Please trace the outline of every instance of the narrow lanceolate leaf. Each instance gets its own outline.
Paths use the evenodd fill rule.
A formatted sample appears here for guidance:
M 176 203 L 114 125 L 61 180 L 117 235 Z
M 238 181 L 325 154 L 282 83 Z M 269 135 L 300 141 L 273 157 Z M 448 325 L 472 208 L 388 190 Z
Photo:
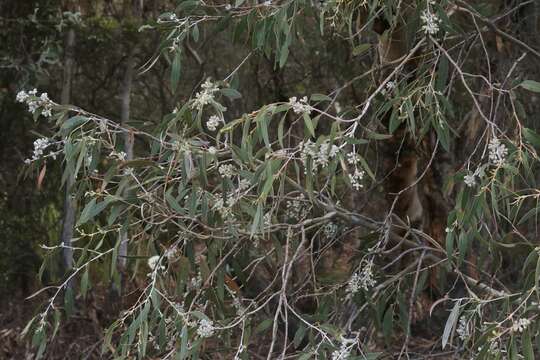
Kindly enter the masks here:
M 85 207 L 82 212 L 81 216 L 78 221 L 76 227 L 84 224 L 91 220 L 104 210 L 114 199 L 113 197 L 107 197 L 106 199 L 98 203 L 96 199 L 92 199 Z
M 86 117 L 82 116 L 75 116 L 70 118 L 63 123 L 61 127 L 61 131 L 65 134 L 69 133 L 72 130 L 79 126 L 84 124 L 90 120 Z
M 448 343 L 448 339 L 449 340 L 458 319 L 460 307 L 460 301 L 457 301 L 451 311 L 446 323 L 443 334 L 442 339 L 442 349 L 444 349 Z
M 521 340 L 523 351 L 523 353 L 525 360 L 533 360 L 535 359 L 532 341 L 531 336 L 530 329 L 526 329 L 523 334 Z
M 540 93 L 540 82 L 535 81 L 531 80 L 524 80 L 519 86 L 529 91 Z
M 176 91 L 180 77 L 181 71 L 181 53 L 182 52 L 178 51 L 175 54 L 174 59 L 172 64 L 171 75 L 171 84 L 173 91 Z
M 309 116 L 308 114 L 304 113 L 303 116 L 304 121 L 307 129 L 310 136 L 315 137 L 315 128 L 312 120 Z
M 332 98 L 326 95 L 322 94 L 313 94 L 310 96 L 310 100 L 313 102 L 327 101 L 331 101 L 332 99 Z
M 535 272 L 534 283 L 535 281 L 535 290 L 537 295 L 537 299 L 539 299 L 540 301 L 540 287 L 539 289 L 540 283 L 539 285 L 540 277 L 540 256 L 537 261 Z

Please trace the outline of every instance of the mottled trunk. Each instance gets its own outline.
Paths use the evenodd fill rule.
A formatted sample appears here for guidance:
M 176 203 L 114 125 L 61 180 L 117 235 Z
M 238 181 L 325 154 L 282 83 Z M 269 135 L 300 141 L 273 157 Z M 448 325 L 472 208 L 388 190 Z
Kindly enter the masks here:
M 73 234 L 76 207 L 74 200 L 71 194 L 75 181 L 75 174 L 69 174 L 66 183 L 64 203 L 64 215 L 62 223 L 61 242 L 63 246 L 63 263 L 66 271 L 70 271 L 73 266 L 73 253 L 71 245 Z M 66 35 L 64 62 L 63 85 L 62 84 L 61 103 L 66 104 L 70 103 L 71 91 L 71 87 L 74 63 L 75 32 L 74 28 L 70 28 Z
M 121 93 L 121 123 L 124 128 L 129 128 L 128 124 L 130 117 L 130 107 L 133 77 L 135 52 L 135 48 L 133 46 L 129 51 L 129 52 L 125 65 L 125 69 Z M 127 229 L 121 231 L 120 238 L 120 243 L 118 253 L 118 264 L 120 272 L 123 273 L 127 264 L 128 244 L 128 237 L 129 235 Z M 126 160 L 133 160 L 133 153 L 134 137 L 132 131 L 126 130 L 123 135 L 124 137 L 124 150 L 126 154 Z

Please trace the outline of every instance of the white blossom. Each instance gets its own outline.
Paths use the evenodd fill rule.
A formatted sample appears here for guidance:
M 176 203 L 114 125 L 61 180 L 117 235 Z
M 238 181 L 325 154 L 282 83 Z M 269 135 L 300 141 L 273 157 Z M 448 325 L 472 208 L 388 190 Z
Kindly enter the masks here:
M 214 93 L 220 89 L 208 79 L 201 85 L 202 91 L 196 93 L 195 98 L 191 104 L 191 108 L 200 110 L 206 105 L 210 104 L 214 99 Z
M 127 154 L 124 152 L 123 151 L 117 152 L 113 150 L 109 155 L 109 156 L 117 159 L 121 161 L 125 161 L 127 158 Z
M 230 164 L 223 164 L 219 166 L 218 171 L 221 176 L 225 178 L 231 178 L 235 175 L 236 169 L 234 165 Z
M 241 179 L 239 182 L 238 187 L 239 191 L 243 191 L 249 189 L 250 185 L 251 187 L 251 182 L 249 180 L 245 179 Z
M 222 195 L 220 194 L 219 193 L 215 201 L 213 209 L 217 210 L 220 214 L 223 219 L 230 219 L 228 220 L 234 219 L 234 215 L 232 212 L 232 208 L 236 202 L 236 199 L 232 197 L 224 199 Z
M 322 144 L 318 145 L 310 140 L 306 142 L 302 142 L 300 145 L 301 149 L 301 153 L 300 155 L 301 159 L 304 164 L 305 172 L 307 172 L 307 165 L 308 159 L 312 159 L 312 173 L 316 173 L 319 167 L 324 168 L 329 164 L 330 159 L 336 157 L 339 152 L 339 147 L 335 145 L 331 144 L 329 140 L 325 140 Z
M 49 98 L 47 93 L 43 93 L 39 96 L 37 96 L 37 89 L 34 89 L 28 92 L 23 90 L 18 92 L 16 98 L 17 102 L 26 103 L 28 107 L 28 111 L 33 114 L 39 109 L 41 108 L 42 110 L 41 114 L 46 117 L 52 116 L 52 110 L 53 102 Z
M 469 325 L 466 319 L 462 316 L 459 321 L 456 331 L 460 339 L 460 340 L 465 341 L 469 338 L 470 334 L 470 332 Z
M 302 219 L 307 216 L 308 210 L 305 204 L 305 198 L 302 193 L 298 198 L 291 200 L 287 200 L 285 215 L 288 219 L 297 221 Z
M 372 268 L 374 263 L 371 261 L 365 261 L 362 270 L 359 272 L 355 272 L 349 281 L 346 290 L 349 295 L 353 295 L 361 289 L 367 291 L 375 285 L 376 281 L 374 280 Z
M 345 360 L 349 358 L 350 354 L 350 352 L 347 347 L 342 345 L 339 349 L 333 351 L 332 354 L 332 360 Z
M 212 336 L 215 330 L 213 323 L 211 320 L 204 319 L 200 319 L 198 327 L 197 330 L 197 334 L 201 337 L 205 338 L 210 337 Z
M 295 114 L 304 114 L 304 113 L 309 115 L 311 112 L 311 107 L 308 103 L 308 99 L 305 95 L 302 99 L 298 100 L 297 101 L 297 97 L 293 97 L 289 98 L 289 102 Z
M 354 344 L 356 341 L 356 339 L 349 339 L 342 337 L 341 340 L 340 348 L 333 351 L 332 354 L 332 360 L 344 360 L 349 359 L 349 358 L 351 354 L 351 349 Z
M 222 120 L 216 115 L 212 115 L 208 120 L 206 123 L 207 128 L 211 131 L 213 132 L 216 131 L 219 125 Z
M 271 227 L 272 225 L 272 215 L 270 211 L 263 216 L 263 223 L 265 227 Z
M 393 92 L 393 91 L 396 87 L 396 82 L 394 81 L 388 81 L 385 85 L 383 89 L 381 90 L 381 94 L 386 95 L 387 95 Z
M 164 270 L 164 266 L 160 264 L 160 256 L 158 255 L 154 255 L 147 260 L 147 263 L 149 267 L 152 271 L 156 270 L 157 267 L 158 269 L 159 270 Z
M 474 187 L 476 184 L 476 176 L 474 173 L 470 173 L 464 176 L 464 183 L 469 187 Z
M 362 181 L 364 177 L 365 173 L 364 171 L 357 168 L 355 168 L 355 170 L 354 174 L 349 174 L 349 179 L 353 188 L 356 190 L 360 190 L 363 186 Z
M 208 153 L 212 155 L 214 155 L 218 152 L 217 151 L 216 147 L 212 146 L 211 145 L 208 149 Z
M 488 144 L 489 154 L 489 159 L 492 164 L 496 166 L 500 166 L 504 164 L 508 151 L 507 147 L 497 138 L 495 137 L 490 140 L 490 143 Z
M 20 91 L 17 93 L 16 100 L 16 101 L 22 103 L 26 102 L 26 101 L 29 96 L 29 94 L 25 91 Z
M 50 139 L 46 138 L 40 138 L 35 140 L 33 144 L 34 148 L 32 157 L 31 161 L 33 161 L 37 160 L 42 157 L 46 148 L 51 144 Z
M 426 33 L 430 35 L 434 35 L 438 33 L 439 31 L 439 26 L 441 21 L 436 14 L 432 13 L 429 9 L 427 9 L 423 11 L 421 15 L 421 19 L 423 23 L 422 30 Z
M 522 332 L 529 326 L 531 322 L 529 319 L 525 318 L 520 318 L 518 321 L 513 323 L 512 330 L 514 332 Z
M 360 156 L 353 152 L 347 154 L 347 162 L 351 165 L 356 165 L 360 160 Z

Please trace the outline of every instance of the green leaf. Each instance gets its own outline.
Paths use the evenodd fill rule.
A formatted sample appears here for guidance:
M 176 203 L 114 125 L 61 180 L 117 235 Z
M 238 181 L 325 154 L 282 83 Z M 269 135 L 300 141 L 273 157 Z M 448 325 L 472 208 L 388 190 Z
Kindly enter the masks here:
M 357 56 L 363 53 L 368 50 L 371 46 L 371 44 L 360 44 L 353 49 L 352 54 L 353 56 Z
M 305 326 L 299 326 L 298 329 L 295 334 L 293 341 L 295 348 L 298 348 L 302 342 L 303 339 L 306 333 L 307 329 Z
M 85 270 L 81 278 L 81 282 L 80 287 L 81 294 L 83 298 L 86 298 L 87 291 L 89 287 L 89 270 L 87 265 L 85 268 Z
M 265 331 L 266 330 L 273 324 L 273 319 L 267 319 L 263 321 L 258 325 L 257 326 L 254 331 L 254 334 L 258 334 Z
M 304 360 L 313 359 L 313 357 L 315 354 L 311 351 L 309 352 L 304 353 L 297 359 L 300 360 Z
M 523 128 L 523 134 L 526 140 L 533 145 L 540 148 L 540 137 L 536 132 L 531 129 L 527 128 Z
M 535 92 L 536 93 L 540 93 L 540 82 L 535 81 L 531 80 L 524 80 L 519 86 L 529 91 Z
M 64 122 L 61 127 L 61 131 L 65 133 L 68 133 L 73 129 L 89 121 L 90 120 L 86 117 L 82 116 L 74 116 Z
M 82 225 L 91 220 L 105 209 L 111 202 L 116 199 L 112 197 L 108 197 L 99 203 L 97 203 L 95 198 L 93 199 L 85 206 L 77 223 L 76 226 Z
M 448 341 L 457 322 L 459 315 L 460 305 L 461 301 L 456 301 L 455 305 L 451 311 L 446 323 L 443 333 L 442 340 L 442 349 L 444 349 L 448 343 Z
M 222 93 L 222 94 L 232 100 L 238 99 L 242 97 L 242 95 L 236 90 L 232 88 L 224 88 L 219 91 Z
M 304 121 L 307 129 L 309 133 L 312 137 L 315 137 L 315 129 L 312 120 L 309 116 L 308 114 L 304 113 L 303 116 Z
M 389 344 L 392 335 L 393 327 L 394 313 L 393 308 L 394 307 L 390 306 L 389 307 L 385 313 L 383 319 L 382 328 L 384 337 L 387 344 Z
M 523 353 L 525 360 L 533 360 L 535 359 L 530 330 L 531 329 L 526 329 L 523 334 L 521 340 L 523 351 Z
M 175 54 L 174 59 L 172 64 L 171 75 L 171 85 L 174 92 L 176 92 L 176 91 L 180 77 L 181 71 L 181 51 L 177 51 Z
M 310 101 L 315 102 L 327 101 L 331 101 L 332 99 L 332 98 L 326 95 L 322 94 L 312 94 L 310 97 Z
M 537 297 L 540 301 L 540 290 L 539 286 L 540 276 L 540 256 L 537 261 L 535 272 L 535 276 L 534 279 L 535 283 L 534 285 L 537 296 Z
M 367 130 L 366 128 L 366 134 L 367 138 L 368 138 L 376 140 L 384 140 L 389 139 L 393 137 L 393 135 L 387 134 L 382 134 L 376 133 L 370 130 Z

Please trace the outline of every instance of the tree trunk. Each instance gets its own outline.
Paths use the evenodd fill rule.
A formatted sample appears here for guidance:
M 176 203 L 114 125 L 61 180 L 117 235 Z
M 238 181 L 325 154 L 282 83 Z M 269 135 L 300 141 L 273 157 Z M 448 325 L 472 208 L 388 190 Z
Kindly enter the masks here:
M 129 52 L 125 65 L 125 70 L 121 93 L 121 123 L 124 128 L 128 127 L 128 122 L 130 118 L 130 105 L 133 77 L 133 72 L 135 53 L 135 47 L 132 47 Z M 120 237 L 120 241 L 118 253 L 118 266 L 121 276 L 124 272 L 127 264 L 128 242 L 128 232 L 126 228 L 125 230 L 121 230 Z M 134 138 L 133 133 L 129 131 L 124 131 L 124 150 L 126 154 L 126 160 L 133 160 L 133 152 Z
M 75 203 L 71 196 L 71 192 L 75 182 L 75 174 L 69 174 L 66 183 L 64 203 L 64 215 L 62 223 L 61 241 L 63 248 L 63 263 L 65 271 L 70 271 L 73 266 L 73 251 L 71 245 L 73 233 L 76 206 L 75 208 Z M 75 32 L 74 28 L 70 28 L 66 34 L 65 53 L 63 80 L 61 99 L 61 104 L 67 104 L 70 102 L 72 81 L 74 62 Z

